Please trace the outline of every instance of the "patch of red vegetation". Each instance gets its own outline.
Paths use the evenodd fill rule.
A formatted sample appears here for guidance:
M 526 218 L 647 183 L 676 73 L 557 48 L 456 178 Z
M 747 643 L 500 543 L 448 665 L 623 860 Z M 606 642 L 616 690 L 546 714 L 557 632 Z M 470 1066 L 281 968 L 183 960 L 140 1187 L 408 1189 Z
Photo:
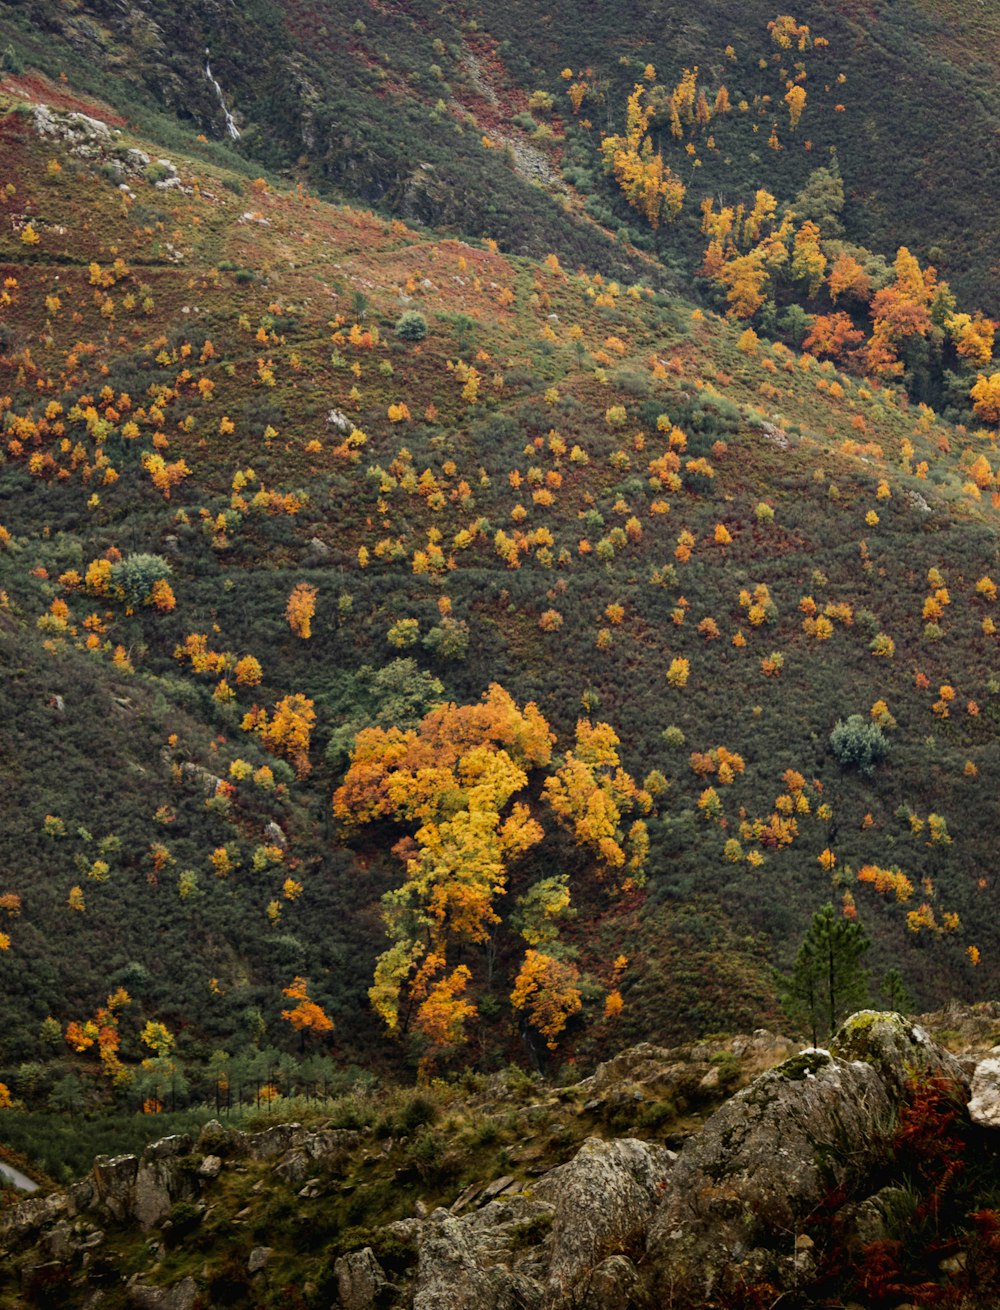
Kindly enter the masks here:
M 18 99 L 34 103 L 46 103 L 56 109 L 82 113 L 104 122 L 111 127 L 124 127 L 127 120 L 102 102 L 58 84 L 39 72 L 31 71 L 21 75 L 6 74 L 0 82 L 0 91 Z

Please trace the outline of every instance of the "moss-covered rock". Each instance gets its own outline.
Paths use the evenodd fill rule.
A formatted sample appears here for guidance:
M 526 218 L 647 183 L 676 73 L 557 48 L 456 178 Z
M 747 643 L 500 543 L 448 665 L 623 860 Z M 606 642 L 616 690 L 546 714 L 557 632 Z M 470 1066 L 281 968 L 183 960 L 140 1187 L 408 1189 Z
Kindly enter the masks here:
M 831 1043 L 831 1052 L 842 1060 L 864 1062 L 875 1068 L 883 1079 L 894 1086 L 901 1095 L 909 1083 L 916 1079 L 944 1078 L 957 1084 L 967 1093 L 969 1080 L 959 1061 L 936 1044 L 922 1027 L 898 1013 L 864 1010 L 853 1015 L 844 1022 Z

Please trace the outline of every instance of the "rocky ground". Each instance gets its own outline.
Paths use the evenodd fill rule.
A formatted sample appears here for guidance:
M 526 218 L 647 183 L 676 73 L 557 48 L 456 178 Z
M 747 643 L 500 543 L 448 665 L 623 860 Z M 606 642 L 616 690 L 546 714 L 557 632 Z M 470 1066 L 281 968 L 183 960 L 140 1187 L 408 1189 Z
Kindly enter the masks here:
M 992 1134 L 1000 1120 L 1000 1004 L 928 1015 L 920 1025 L 893 1014 L 864 1011 L 847 1020 L 828 1050 L 806 1049 L 764 1032 L 716 1046 L 671 1051 L 647 1045 L 627 1050 L 574 1088 L 533 1091 L 532 1113 L 571 1114 L 595 1131 L 554 1168 L 526 1142 L 506 1175 L 473 1181 L 441 1205 L 417 1200 L 409 1217 L 370 1225 L 329 1246 L 319 1275 L 297 1280 L 292 1236 L 378 1157 L 390 1157 L 400 1143 L 374 1141 L 370 1131 L 282 1123 L 252 1134 L 209 1122 L 198 1137 L 167 1137 L 138 1156 L 99 1157 L 89 1175 L 63 1192 L 22 1202 L 0 1218 L 0 1248 L 10 1304 L 49 1304 L 194 1310 L 208 1306 L 301 1304 L 356 1310 L 627 1310 L 631 1308 L 831 1304 L 825 1292 L 898 1240 L 900 1205 L 909 1198 L 911 1226 L 921 1221 L 921 1203 L 907 1192 L 922 1180 L 943 1208 L 948 1187 L 925 1168 L 928 1143 L 903 1141 L 922 1096 L 950 1097 L 954 1108 L 946 1128 L 927 1119 L 926 1130 L 940 1144 L 971 1135 L 978 1162 L 992 1155 Z M 981 1255 L 952 1244 L 923 1300 L 909 1300 L 906 1281 L 865 1278 L 872 1300 L 853 1299 L 854 1307 L 915 1304 L 975 1305 L 971 1270 Z M 688 1116 L 650 1135 L 648 1109 L 671 1100 Z M 488 1118 L 504 1111 L 504 1092 L 493 1086 L 473 1097 L 475 1112 Z M 696 1088 L 708 1099 L 742 1083 L 697 1129 Z M 632 1114 L 638 1134 L 610 1135 L 605 1126 L 610 1112 Z M 217 1257 L 228 1242 L 228 1277 L 220 1276 Z

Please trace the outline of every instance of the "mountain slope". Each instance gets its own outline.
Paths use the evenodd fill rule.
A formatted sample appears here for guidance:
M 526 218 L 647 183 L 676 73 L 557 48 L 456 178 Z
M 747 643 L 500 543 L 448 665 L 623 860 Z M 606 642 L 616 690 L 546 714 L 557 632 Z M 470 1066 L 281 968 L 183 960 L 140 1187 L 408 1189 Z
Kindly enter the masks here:
M 3 769 L 12 818 L 4 825 L 2 986 L 9 1003 L 0 1080 L 33 1103 L 152 1105 L 210 1097 L 222 1077 L 290 1090 L 354 1059 L 377 1067 L 592 1059 L 623 1039 L 669 1039 L 753 1024 L 777 1011 L 779 986 L 814 911 L 829 899 L 868 929 L 875 980 L 896 964 L 922 1004 L 992 991 L 999 959 L 991 862 L 1000 683 L 994 673 L 997 503 L 993 436 L 949 424 L 893 386 L 867 382 L 713 314 L 645 249 L 614 247 L 594 222 L 533 189 L 509 242 L 463 240 L 230 168 L 224 151 L 173 124 L 167 139 L 133 134 L 87 79 L 47 82 L 31 67 L 7 79 L 0 156 L 4 189 L 0 618 Z M 493 682 L 546 718 L 560 770 L 582 717 L 607 722 L 620 739 L 615 756 L 649 801 L 643 878 L 610 878 L 590 845 L 554 821 L 542 770 L 525 777 L 522 804 L 549 835 L 510 864 L 494 931 L 460 938 L 451 965 L 469 971 L 467 1039 L 387 1041 L 366 996 L 386 936 L 379 898 L 401 884 L 417 832 L 387 818 L 346 831 L 329 808 L 359 728 L 414 729 L 439 700 L 476 705 Z M 570 973 L 578 1006 L 554 1037 L 511 1002 L 526 946 L 524 897 L 554 876 L 567 877 L 572 911 L 538 939 Z M 42 58 L 55 15 L 36 5 L 21 45 L 56 76 L 61 40 L 115 42 L 124 71 L 148 78 L 226 23 L 257 23 L 257 8 L 197 11 L 207 27 L 164 27 L 141 68 L 113 13 L 76 14 Z M 889 745 L 885 760 L 868 776 L 830 738 L 836 722 L 856 714 Z M 476 131 L 476 182 L 462 205 L 526 185 Z M 299 1032 L 286 1018 L 298 979 L 336 1027 Z M 299 585 L 317 588 L 310 635 L 286 613 Z M 271 27 L 234 27 L 245 50 L 288 39 L 269 10 Z M 316 715 L 305 748 L 285 718 L 300 696 Z M 226 88 L 234 77 L 212 42 L 212 69 Z

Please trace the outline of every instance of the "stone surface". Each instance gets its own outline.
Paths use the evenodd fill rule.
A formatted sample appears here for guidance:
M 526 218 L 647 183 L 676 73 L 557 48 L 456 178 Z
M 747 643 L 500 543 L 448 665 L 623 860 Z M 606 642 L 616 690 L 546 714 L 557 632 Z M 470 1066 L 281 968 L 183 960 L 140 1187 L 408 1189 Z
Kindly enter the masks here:
M 164 1222 L 176 1201 L 193 1200 L 197 1195 L 197 1185 L 191 1173 L 181 1162 L 180 1158 L 191 1151 L 194 1142 L 190 1136 L 181 1135 L 166 1138 L 147 1147 L 140 1158 L 134 1182 L 133 1213 L 143 1229 L 147 1230 Z
M 896 1014 L 863 1011 L 846 1021 L 831 1044 L 831 1051 L 807 1050 L 761 1076 L 718 1110 L 679 1155 L 663 1205 L 652 1222 L 647 1243 L 647 1289 L 652 1296 L 670 1297 L 677 1308 L 724 1304 L 748 1284 L 766 1283 L 778 1289 L 788 1288 L 811 1266 L 812 1251 L 795 1247 L 794 1240 L 804 1221 L 835 1187 L 850 1192 L 873 1174 L 893 1136 L 900 1107 L 908 1095 L 913 1077 L 948 1079 L 961 1088 L 969 1085 L 957 1060 L 933 1043 L 921 1027 Z
M 264 1270 L 269 1262 L 272 1252 L 272 1248 L 264 1246 L 257 1246 L 252 1249 L 249 1256 L 247 1264 L 248 1272 L 252 1275 L 256 1274 Z
M 518 1196 L 493 1200 L 483 1208 L 457 1218 L 444 1209 L 434 1210 L 421 1230 L 419 1260 L 412 1306 L 414 1310 L 541 1310 L 544 1295 L 539 1280 L 529 1271 L 519 1268 L 518 1252 L 525 1251 L 525 1236 L 537 1226 L 546 1226 L 552 1215 L 552 1206 Z
M 612 1255 L 636 1255 L 642 1251 L 647 1230 L 675 1160 L 674 1153 L 661 1146 L 633 1139 L 605 1140 L 590 1137 L 570 1161 L 545 1175 L 534 1188 L 534 1197 L 554 1207 L 547 1285 L 548 1303 L 555 1305 L 574 1304 L 573 1297 L 585 1293 L 595 1268 Z
M 115 1157 L 100 1156 L 95 1159 L 93 1173 L 96 1189 L 96 1203 L 118 1221 L 123 1221 L 131 1212 L 134 1196 L 134 1186 L 139 1164 L 138 1158 L 134 1154 Z
M 971 1096 L 968 1108 L 971 1119 L 981 1126 L 995 1129 L 1000 1127 L 1000 1052 L 999 1054 L 979 1062 L 976 1066 L 972 1077 Z
M 164 1288 L 143 1284 L 136 1282 L 130 1285 L 128 1291 L 128 1304 L 138 1310 L 193 1310 L 198 1300 L 198 1287 L 193 1278 L 187 1277 L 171 1287 Z
M 370 1246 L 351 1252 L 337 1259 L 334 1270 L 337 1281 L 339 1299 L 342 1310 L 367 1310 L 374 1305 L 377 1297 L 387 1282 L 384 1273 Z
M 203 1158 L 198 1167 L 198 1175 L 205 1179 L 212 1179 L 217 1178 L 221 1170 L 222 1164 L 221 1158 L 217 1155 L 208 1154 Z

